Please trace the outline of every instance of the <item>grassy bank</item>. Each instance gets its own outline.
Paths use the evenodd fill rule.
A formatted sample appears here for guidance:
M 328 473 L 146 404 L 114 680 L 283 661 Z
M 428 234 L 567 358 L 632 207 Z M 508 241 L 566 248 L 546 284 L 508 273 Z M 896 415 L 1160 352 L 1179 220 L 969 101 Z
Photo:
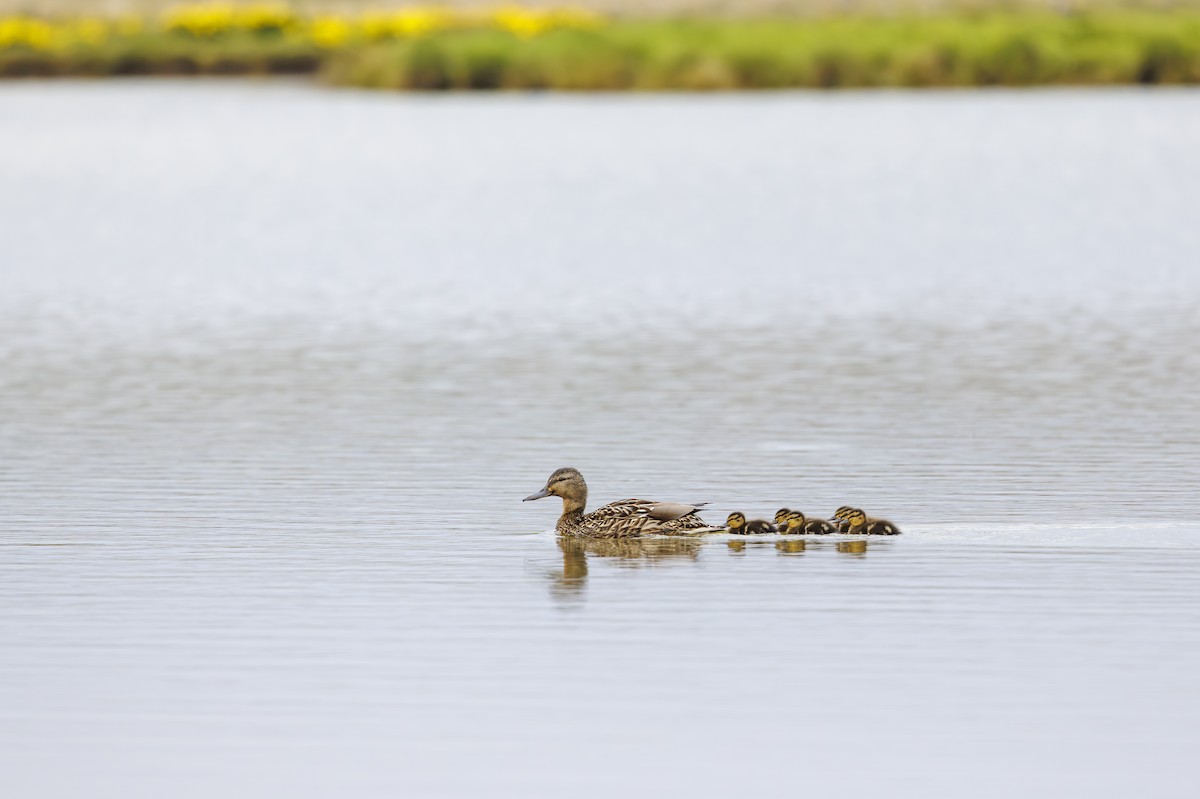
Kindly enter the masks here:
M 607 19 L 580 11 L 520 9 L 454 11 L 426 7 L 346 16 L 303 16 L 284 6 L 203 5 L 178 8 L 153 17 L 35 19 L 27 17 L 0 18 L 0 75 L 236 74 L 317 72 L 333 84 L 394 89 L 700 90 L 817 87 L 1042 85 L 1047 84 L 1200 83 L 1200 11 L 1134 9 L 1081 11 L 1065 15 L 1042 10 L 957 11 L 928 14 L 835 16 L 801 19 Z

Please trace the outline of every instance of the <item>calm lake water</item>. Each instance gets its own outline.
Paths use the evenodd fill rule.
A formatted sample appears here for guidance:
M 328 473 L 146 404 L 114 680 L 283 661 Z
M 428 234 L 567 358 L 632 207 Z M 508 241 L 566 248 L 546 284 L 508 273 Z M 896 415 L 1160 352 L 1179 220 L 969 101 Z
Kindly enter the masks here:
M 783 94 L 714 97 L 402 96 L 329 91 L 293 83 L 139 81 L 0 85 L 0 769 L 6 797 L 56 797 L 697 795 L 1194 797 L 1200 787 L 1194 755 L 1200 736 L 1200 92 L 1168 91 Z M 851 501 L 901 524 L 900 538 L 660 542 L 569 546 L 554 539 L 555 500 L 521 504 L 560 465 L 581 468 L 597 504 L 629 496 L 712 503 L 711 520 L 789 506 L 820 514 Z

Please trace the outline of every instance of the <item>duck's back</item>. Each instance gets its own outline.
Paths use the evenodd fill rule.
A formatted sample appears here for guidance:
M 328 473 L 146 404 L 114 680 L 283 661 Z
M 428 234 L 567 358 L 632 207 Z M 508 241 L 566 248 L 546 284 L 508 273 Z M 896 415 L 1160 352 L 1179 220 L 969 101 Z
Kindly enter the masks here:
M 561 518 L 557 529 L 560 534 L 596 538 L 617 538 L 638 537 L 646 535 L 679 535 L 720 530 L 706 524 L 696 513 L 703 503 L 696 505 L 648 501 L 639 499 L 625 499 L 598 508 L 575 519 Z

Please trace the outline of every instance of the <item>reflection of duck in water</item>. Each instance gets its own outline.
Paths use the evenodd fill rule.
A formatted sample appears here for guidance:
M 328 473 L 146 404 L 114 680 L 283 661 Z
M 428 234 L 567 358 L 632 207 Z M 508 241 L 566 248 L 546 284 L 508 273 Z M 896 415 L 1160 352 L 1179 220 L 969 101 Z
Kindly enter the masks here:
M 637 562 L 651 564 L 674 559 L 684 559 L 695 560 L 700 550 L 701 541 L 688 537 L 673 537 L 671 538 L 623 539 L 575 539 L 559 538 L 559 546 L 565 552 L 569 549 L 584 556 L 611 558 L 627 561 L 633 566 Z
M 845 528 L 843 531 L 851 534 L 872 535 L 897 535 L 901 532 L 898 527 L 886 520 L 869 517 L 861 509 L 853 508 L 840 509 L 837 518 L 844 523 Z
M 731 534 L 742 535 L 755 535 L 775 532 L 775 526 L 765 520 L 757 519 L 748 521 L 742 512 L 734 512 L 729 515 L 724 529 Z
M 612 539 L 635 538 L 645 535 L 685 535 L 719 531 L 724 528 L 706 525 L 696 513 L 705 503 L 695 505 L 627 499 L 605 505 L 589 513 L 584 513 L 587 497 L 587 486 L 580 472 L 570 467 L 557 469 L 550 477 L 542 490 L 524 499 L 530 501 L 553 495 L 563 499 L 563 512 L 555 526 L 559 535 L 598 539 Z
M 618 559 L 620 565 L 632 566 L 653 565 L 666 560 L 697 560 L 700 544 L 697 539 L 680 537 L 647 539 L 584 539 L 564 536 L 557 539 L 558 545 L 563 555 L 563 568 L 561 577 L 556 580 L 561 588 L 580 589 L 585 585 L 588 574 L 588 556 Z

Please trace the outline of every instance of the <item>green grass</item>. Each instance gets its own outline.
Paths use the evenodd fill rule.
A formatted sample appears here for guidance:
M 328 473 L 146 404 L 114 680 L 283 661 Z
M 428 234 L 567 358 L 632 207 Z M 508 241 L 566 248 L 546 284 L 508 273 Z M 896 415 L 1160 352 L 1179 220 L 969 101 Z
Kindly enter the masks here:
M 225 75 L 312 74 L 320 69 L 323 54 L 311 44 L 283 39 L 264 40 L 256 37 L 232 37 L 215 42 L 196 41 L 180 42 L 173 37 L 151 34 L 144 34 L 111 40 L 98 45 L 73 48 L 67 51 L 52 53 L 15 49 L 0 52 L 0 77 L 163 75 Z
M 1189 9 L 1155 11 L 1130 9 L 1059 14 L 1039 9 L 893 16 L 848 16 L 807 19 L 621 19 L 593 29 L 558 29 L 525 39 L 497 29 L 450 30 L 414 38 L 373 42 L 359 37 L 327 50 L 302 35 L 237 33 L 206 39 L 152 29 L 49 50 L 18 46 L 0 47 L 0 76 L 55 75 L 319 73 L 330 84 L 399 90 L 496 89 L 548 89 L 569 91 L 778 89 L 783 88 L 1013 86 L 1059 84 L 1200 83 L 1200 11 Z
M 340 51 L 325 62 L 322 74 L 333 84 L 392 89 L 704 90 L 870 87 L 1020 86 L 1056 84 L 1200 83 L 1200 13 L 1098 12 L 1064 16 L 1041 11 L 970 16 L 885 18 L 860 17 L 811 20 L 631 21 L 592 31 L 557 31 L 526 42 L 493 31 L 464 32 Z

